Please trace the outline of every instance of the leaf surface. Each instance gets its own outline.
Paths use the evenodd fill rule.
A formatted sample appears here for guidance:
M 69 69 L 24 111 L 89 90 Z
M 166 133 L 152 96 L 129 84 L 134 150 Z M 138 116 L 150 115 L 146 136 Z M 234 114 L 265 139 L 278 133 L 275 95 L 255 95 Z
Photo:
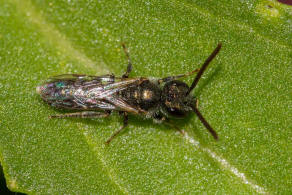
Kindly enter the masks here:
M 292 192 L 292 171 L 291 167 L 292 145 L 291 102 L 292 48 L 291 7 L 272 1 L 192 1 L 188 0 L 160 1 L 42 1 L 13 1 L 1 0 L 0 13 L 0 92 L 0 159 L 9 188 L 14 191 L 32 194 L 132 194 L 141 193 L 145 194 L 178 193 L 226 193 L 230 194 L 255 193 L 288 194 Z M 123 74 L 127 64 L 120 42 L 125 42 L 129 50 L 133 63 L 132 77 L 140 76 L 161 78 L 170 75 L 181 74 L 199 68 L 218 43 L 222 42 L 223 48 L 203 76 L 194 94 L 199 100 L 199 108 L 207 120 L 219 134 L 219 141 L 215 142 L 194 114 L 175 123 L 188 133 L 184 137 L 170 128 L 136 116 L 131 116 L 127 130 L 113 140 L 109 147 L 104 145 L 104 141 L 123 124 L 118 113 L 106 119 L 77 119 L 49 120 L 47 116 L 61 112 L 43 103 L 34 88 L 50 76 L 67 73 L 79 73 L 100 75 L 111 72 L 117 75 Z M 194 77 L 183 79 L 189 85 Z

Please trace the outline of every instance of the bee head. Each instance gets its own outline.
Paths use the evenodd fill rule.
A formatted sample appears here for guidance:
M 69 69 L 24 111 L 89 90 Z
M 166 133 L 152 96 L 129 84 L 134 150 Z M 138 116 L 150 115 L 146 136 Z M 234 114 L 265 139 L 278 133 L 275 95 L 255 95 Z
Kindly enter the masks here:
M 195 99 L 192 97 L 188 95 L 189 87 L 187 84 L 181 81 L 177 80 L 172 80 L 174 81 L 167 82 L 164 86 L 163 90 L 162 97 L 163 110 L 170 116 L 179 118 L 183 117 L 187 115 L 189 111 L 193 111 L 191 105 L 194 105 Z

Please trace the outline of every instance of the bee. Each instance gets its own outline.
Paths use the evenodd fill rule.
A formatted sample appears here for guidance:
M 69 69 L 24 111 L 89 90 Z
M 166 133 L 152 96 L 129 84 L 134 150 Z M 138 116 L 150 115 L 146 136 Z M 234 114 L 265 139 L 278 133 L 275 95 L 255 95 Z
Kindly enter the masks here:
M 139 115 L 147 118 L 151 118 L 156 122 L 164 123 L 184 134 L 184 131 L 179 128 L 173 123 L 173 119 L 186 117 L 190 112 L 194 112 L 202 123 L 215 139 L 218 140 L 218 135 L 206 120 L 198 109 L 198 100 L 191 94 L 207 67 L 221 49 L 221 43 L 219 43 L 215 49 L 200 68 L 185 74 L 174 76 L 170 76 L 159 79 L 152 79 L 143 77 L 129 78 L 129 75 L 132 70 L 132 62 L 125 44 L 121 43 L 128 61 L 127 71 L 121 77 L 117 77 L 113 74 L 99 76 L 76 74 L 65 74 L 51 77 L 43 84 L 35 88 L 37 92 L 45 102 L 54 107 L 74 111 L 72 113 L 53 115 L 49 118 L 69 118 L 73 117 L 86 118 L 97 118 L 108 117 L 114 111 L 118 111 L 123 117 L 123 126 L 111 135 L 105 143 L 109 144 L 121 131 L 128 126 L 128 115 Z M 194 73 L 198 72 L 190 87 L 185 83 L 177 79 L 195 74 Z

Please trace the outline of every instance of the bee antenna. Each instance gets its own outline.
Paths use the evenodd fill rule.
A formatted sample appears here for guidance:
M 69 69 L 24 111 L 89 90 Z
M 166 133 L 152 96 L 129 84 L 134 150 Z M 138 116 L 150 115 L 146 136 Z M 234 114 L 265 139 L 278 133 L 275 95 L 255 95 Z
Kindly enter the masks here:
M 196 86 L 199 80 L 209 64 L 215 57 L 219 52 L 221 48 L 222 44 L 220 42 L 212 53 L 206 60 L 200 69 L 193 82 L 187 93 L 188 96 L 189 94 Z
M 194 111 L 202 123 L 211 134 L 214 138 L 216 140 L 218 140 L 218 136 L 216 132 L 210 125 L 202 115 L 196 106 L 192 106 L 193 111 Z

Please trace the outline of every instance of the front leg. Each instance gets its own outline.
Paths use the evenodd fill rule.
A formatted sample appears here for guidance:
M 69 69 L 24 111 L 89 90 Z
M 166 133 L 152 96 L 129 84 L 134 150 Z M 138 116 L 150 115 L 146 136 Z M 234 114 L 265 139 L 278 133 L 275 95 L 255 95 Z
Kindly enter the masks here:
M 153 116 L 154 120 L 155 120 L 159 123 L 163 123 L 175 129 L 183 135 L 185 135 L 185 131 L 176 126 L 171 120 L 159 114 L 156 114 Z
M 166 118 L 163 122 L 164 123 L 171 127 L 175 129 L 184 136 L 185 135 L 185 131 L 176 126 L 172 121 Z

